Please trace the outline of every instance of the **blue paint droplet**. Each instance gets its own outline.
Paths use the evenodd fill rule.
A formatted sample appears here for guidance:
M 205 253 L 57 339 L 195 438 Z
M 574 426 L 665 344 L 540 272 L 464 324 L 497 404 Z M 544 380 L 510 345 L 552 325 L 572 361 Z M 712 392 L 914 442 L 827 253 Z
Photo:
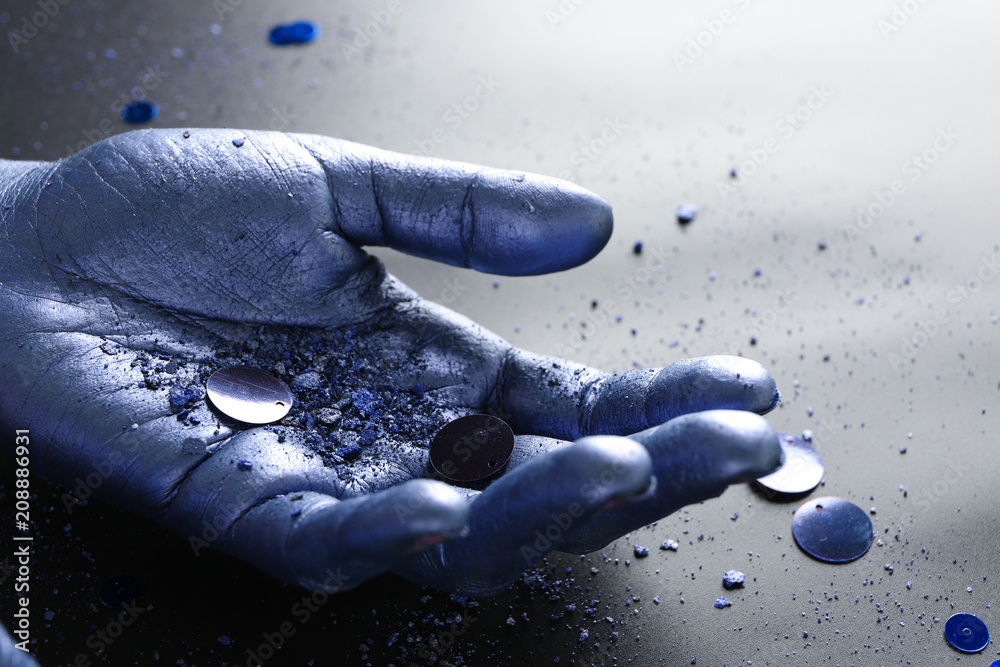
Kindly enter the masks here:
M 276 26 L 270 31 L 269 38 L 271 43 L 277 46 L 285 46 L 295 44 L 304 44 L 314 41 L 320 33 L 319 26 L 311 22 L 303 21 L 294 23 Z
M 253 469 L 253 464 L 251 461 L 244 459 L 240 459 L 237 463 L 237 468 L 241 471 L 249 471 Z
M 121 119 L 125 122 L 133 124 L 139 124 L 148 122 L 154 120 L 158 115 L 158 108 L 156 104 L 148 101 L 133 101 L 123 107 L 120 113 Z

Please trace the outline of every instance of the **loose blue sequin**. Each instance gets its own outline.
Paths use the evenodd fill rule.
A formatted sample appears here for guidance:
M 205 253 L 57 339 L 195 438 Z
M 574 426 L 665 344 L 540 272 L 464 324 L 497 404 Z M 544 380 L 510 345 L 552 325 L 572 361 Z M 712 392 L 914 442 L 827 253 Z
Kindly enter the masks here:
M 944 632 L 947 641 L 957 650 L 968 653 L 978 653 L 987 647 L 990 640 L 988 628 L 983 621 L 974 615 L 966 613 L 958 613 L 951 616 L 946 622 Z
M 866 553 L 874 540 L 874 535 L 871 520 L 862 508 L 844 499 L 833 497 L 822 497 L 805 502 L 794 514 L 792 531 L 796 541 L 805 552 L 822 561 L 837 563 L 849 562 L 858 558 Z

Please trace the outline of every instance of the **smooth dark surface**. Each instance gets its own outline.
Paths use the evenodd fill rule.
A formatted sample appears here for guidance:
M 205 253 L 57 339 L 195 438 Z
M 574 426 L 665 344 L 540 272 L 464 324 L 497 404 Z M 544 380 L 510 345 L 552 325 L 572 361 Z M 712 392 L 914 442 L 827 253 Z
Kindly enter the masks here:
M 846 563 L 857 559 L 867 553 L 874 539 L 871 520 L 861 508 L 841 498 L 831 497 L 820 497 L 811 499 L 798 508 L 793 518 L 792 530 L 794 538 L 800 547 L 810 555 L 820 560 L 832 563 Z
M 431 442 L 429 456 L 431 464 L 438 473 L 447 479 L 456 482 L 472 482 L 487 478 L 501 471 L 509 459 L 514 449 L 514 435 L 509 426 L 501 419 L 488 415 L 467 415 L 444 425 Z
M 814 447 L 800 437 L 786 433 L 778 433 L 779 439 L 784 456 L 784 461 L 780 469 L 769 475 L 758 479 L 756 483 L 768 491 L 781 494 L 799 494 L 806 493 L 818 486 L 823 477 L 824 470 L 821 458 Z
M 988 628 L 982 620 L 973 614 L 963 613 L 957 613 L 948 618 L 945 624 L 944 634 L 946 639 L 955 649 L 967 653 L 979 653 L 989 645 L 990 635 Z
M 100 599 L 104 605 L 113 609 L 119 609 L 124 605 L 131 605 L 140 597 L 142 590 L 142 584 L 137 578 L 129 574 L 119 574 L 111 577 L 103 584 L 100 590 Z
M 290 24 L 276 26 L 270 31 L 269 36 L 271 43 L 277 46 L 285 46 L 295 44 L 305 44 L 314 40 L 319 35 L 319 28 L 314 24 L 307 22 L 298 22 Z

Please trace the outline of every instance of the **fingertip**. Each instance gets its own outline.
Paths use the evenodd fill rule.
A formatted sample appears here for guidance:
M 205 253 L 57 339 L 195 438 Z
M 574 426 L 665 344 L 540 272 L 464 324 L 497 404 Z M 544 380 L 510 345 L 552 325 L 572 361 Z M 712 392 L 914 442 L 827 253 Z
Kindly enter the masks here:
M 648 451 L 637 441 L 620 436 L 599 435 L 585 437 L 575 442 L 571 447 L 575 460 L 588 467 L 589 475 L 581 475 L 581 479 L 586 479 L 587 492 L 583 495 L 592 497 L 600 507 L 613 507 L 646 498 L 655 486 L 655 477 L 653 473 L 653 461 Z
M 403 507 L 414 512 L 408 519 L 409 531 L 418 536 L 414 544 L 414 548 L 421 548 L 433 543 L 455 539 L 467 533 L 470 519 L 470 506 L 465 496 L 447 484 L 438 481 L 426 479 L 416 479 L 398 487 L 401 497 L 393 500 L 397 503 L 397 515 L 401 512 Z M 420 536 L 434 536 L 429 539 L 420 539 Z
M 775 407 L 779 398 L 775 380 L 763 365 L 751 359 L 727 355 L 715 355 L 681 361 L 662 369 L 654 381 L 646 415 L 649 424 L 682 414 L 718 409 L 747 411 L 763 415 Z
M 630 531 L 658 520 L 682 507 L 720 496 L 730 484 L 750 481 L 773 471 L 781 463 L 781 448 L 774 430 L 761 416 L 746 411 L 714 410 L 678 417 L 664 424 L 630 436 L 645 447 L 652 457 L 655 483 L 652 494 L 642 502 L 601 514 L 592 523 L 580 525 L 559 548 L 572 553 L 584 553 L 595 550 Z
M 782 464 L 783 456 L 778 437 L 772 426 L 762 416 L 743 411 L 720 410 L 711 412 L 707 417 L 716 419 L 721 423 L 732 443 L 733 456 L 730 460 L 728 475 L 728 483 L 746 483 L 773 472 Z
M 746 407 L 742 408 L 761 415 L 768 413 L 780 403 L 780 393 L 777 388 L 776 381 L 762 364 L 754 360 L 743 357 L 727 355 L 712 357 L 720 367 L 727 368 L 731 374 L 735 375 L 746 394 Z
M 495 170 L 487 170 L 479 174 L 472 201 L 473 232 L 470 236 L 469 262 L 471 267 L 481 271 L 507 275 L 536 275 L 569 269 L 589 261 L 608 243 L 613 227 L 613 214 L 610 204 L 598 195 L 569 182 L 544 176 Z
M 470 513 L 469 503 L 459 492 L 446 484 L 434 480 L 416 479 L 363 499 L 364 505 L 345 524 L 346 533 L 350 535 L 366 535 L 362 540 L 381 543 L 401 553 L 411 553 L 435 544 L 462 536 L 468 529 Z
M 736 483 L 749 482 L 772 472 L 782 464 L 782 454 L 778 437 L 772 426 L 760 415 L 741 410 L 711 410 L 679 417 L 658 428 L 646 432 L 654 436 L 646 444 L 655 448 L 657 442 L 669 443 L 670 460 L 687 458 L 685 466 L 701 479 L 724 486 Z

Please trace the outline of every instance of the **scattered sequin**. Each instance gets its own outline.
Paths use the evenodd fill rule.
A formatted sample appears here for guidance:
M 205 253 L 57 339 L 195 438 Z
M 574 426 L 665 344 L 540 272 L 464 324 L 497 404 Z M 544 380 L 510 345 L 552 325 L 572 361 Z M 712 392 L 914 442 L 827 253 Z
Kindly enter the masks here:
M 822 497 L 808 501 L 796 510 L 793 519 L 793 535 L 796 541 L 805 552 L 820 560 L 837 563 L 847 562 L 857 559 L 868 551 L 874 539 L 874 535 L 871 521 L 867 514 L 858 506 L 844 499 L 833 497 Z
M 804 439 L 787 433 L 778 433 L 783 456 L 783 463 L 777 471 L 757 480 L 757 484 L 771 491 L 784 494 L 794 494 L 807 493 L 816 487 L 822 479 L 824 472 L 822 460 L 814 447 Z
M 488 415 L 469 415 L 454 420 L 443 427 L 435 436 L 430 447 L 430 463 L 442 477 L 454 482 L 471 482 L 488 478 L 501 470 L 509 459 L 514 447 L 514 435 L 509 426 L 501 419 Z
M 951 616 L 946 622 L 944 632 L 947 641 L 957 650 L 967 653 L 977 653 L 986 648 L 990 640 L 988 628 L 982 620 L 973 614 L 963 613 L 958 613 Z
M 281 380 L 262 370 L 250 367 L 241 366 L 221 369 L 212 375 L 207 382 L 206 388 L 210 401 L 224 414 L 234 419 L 251 424 L 264 424 L 278 421 L 287 415 L 292 406 L 293 396 L 287 385 Z

